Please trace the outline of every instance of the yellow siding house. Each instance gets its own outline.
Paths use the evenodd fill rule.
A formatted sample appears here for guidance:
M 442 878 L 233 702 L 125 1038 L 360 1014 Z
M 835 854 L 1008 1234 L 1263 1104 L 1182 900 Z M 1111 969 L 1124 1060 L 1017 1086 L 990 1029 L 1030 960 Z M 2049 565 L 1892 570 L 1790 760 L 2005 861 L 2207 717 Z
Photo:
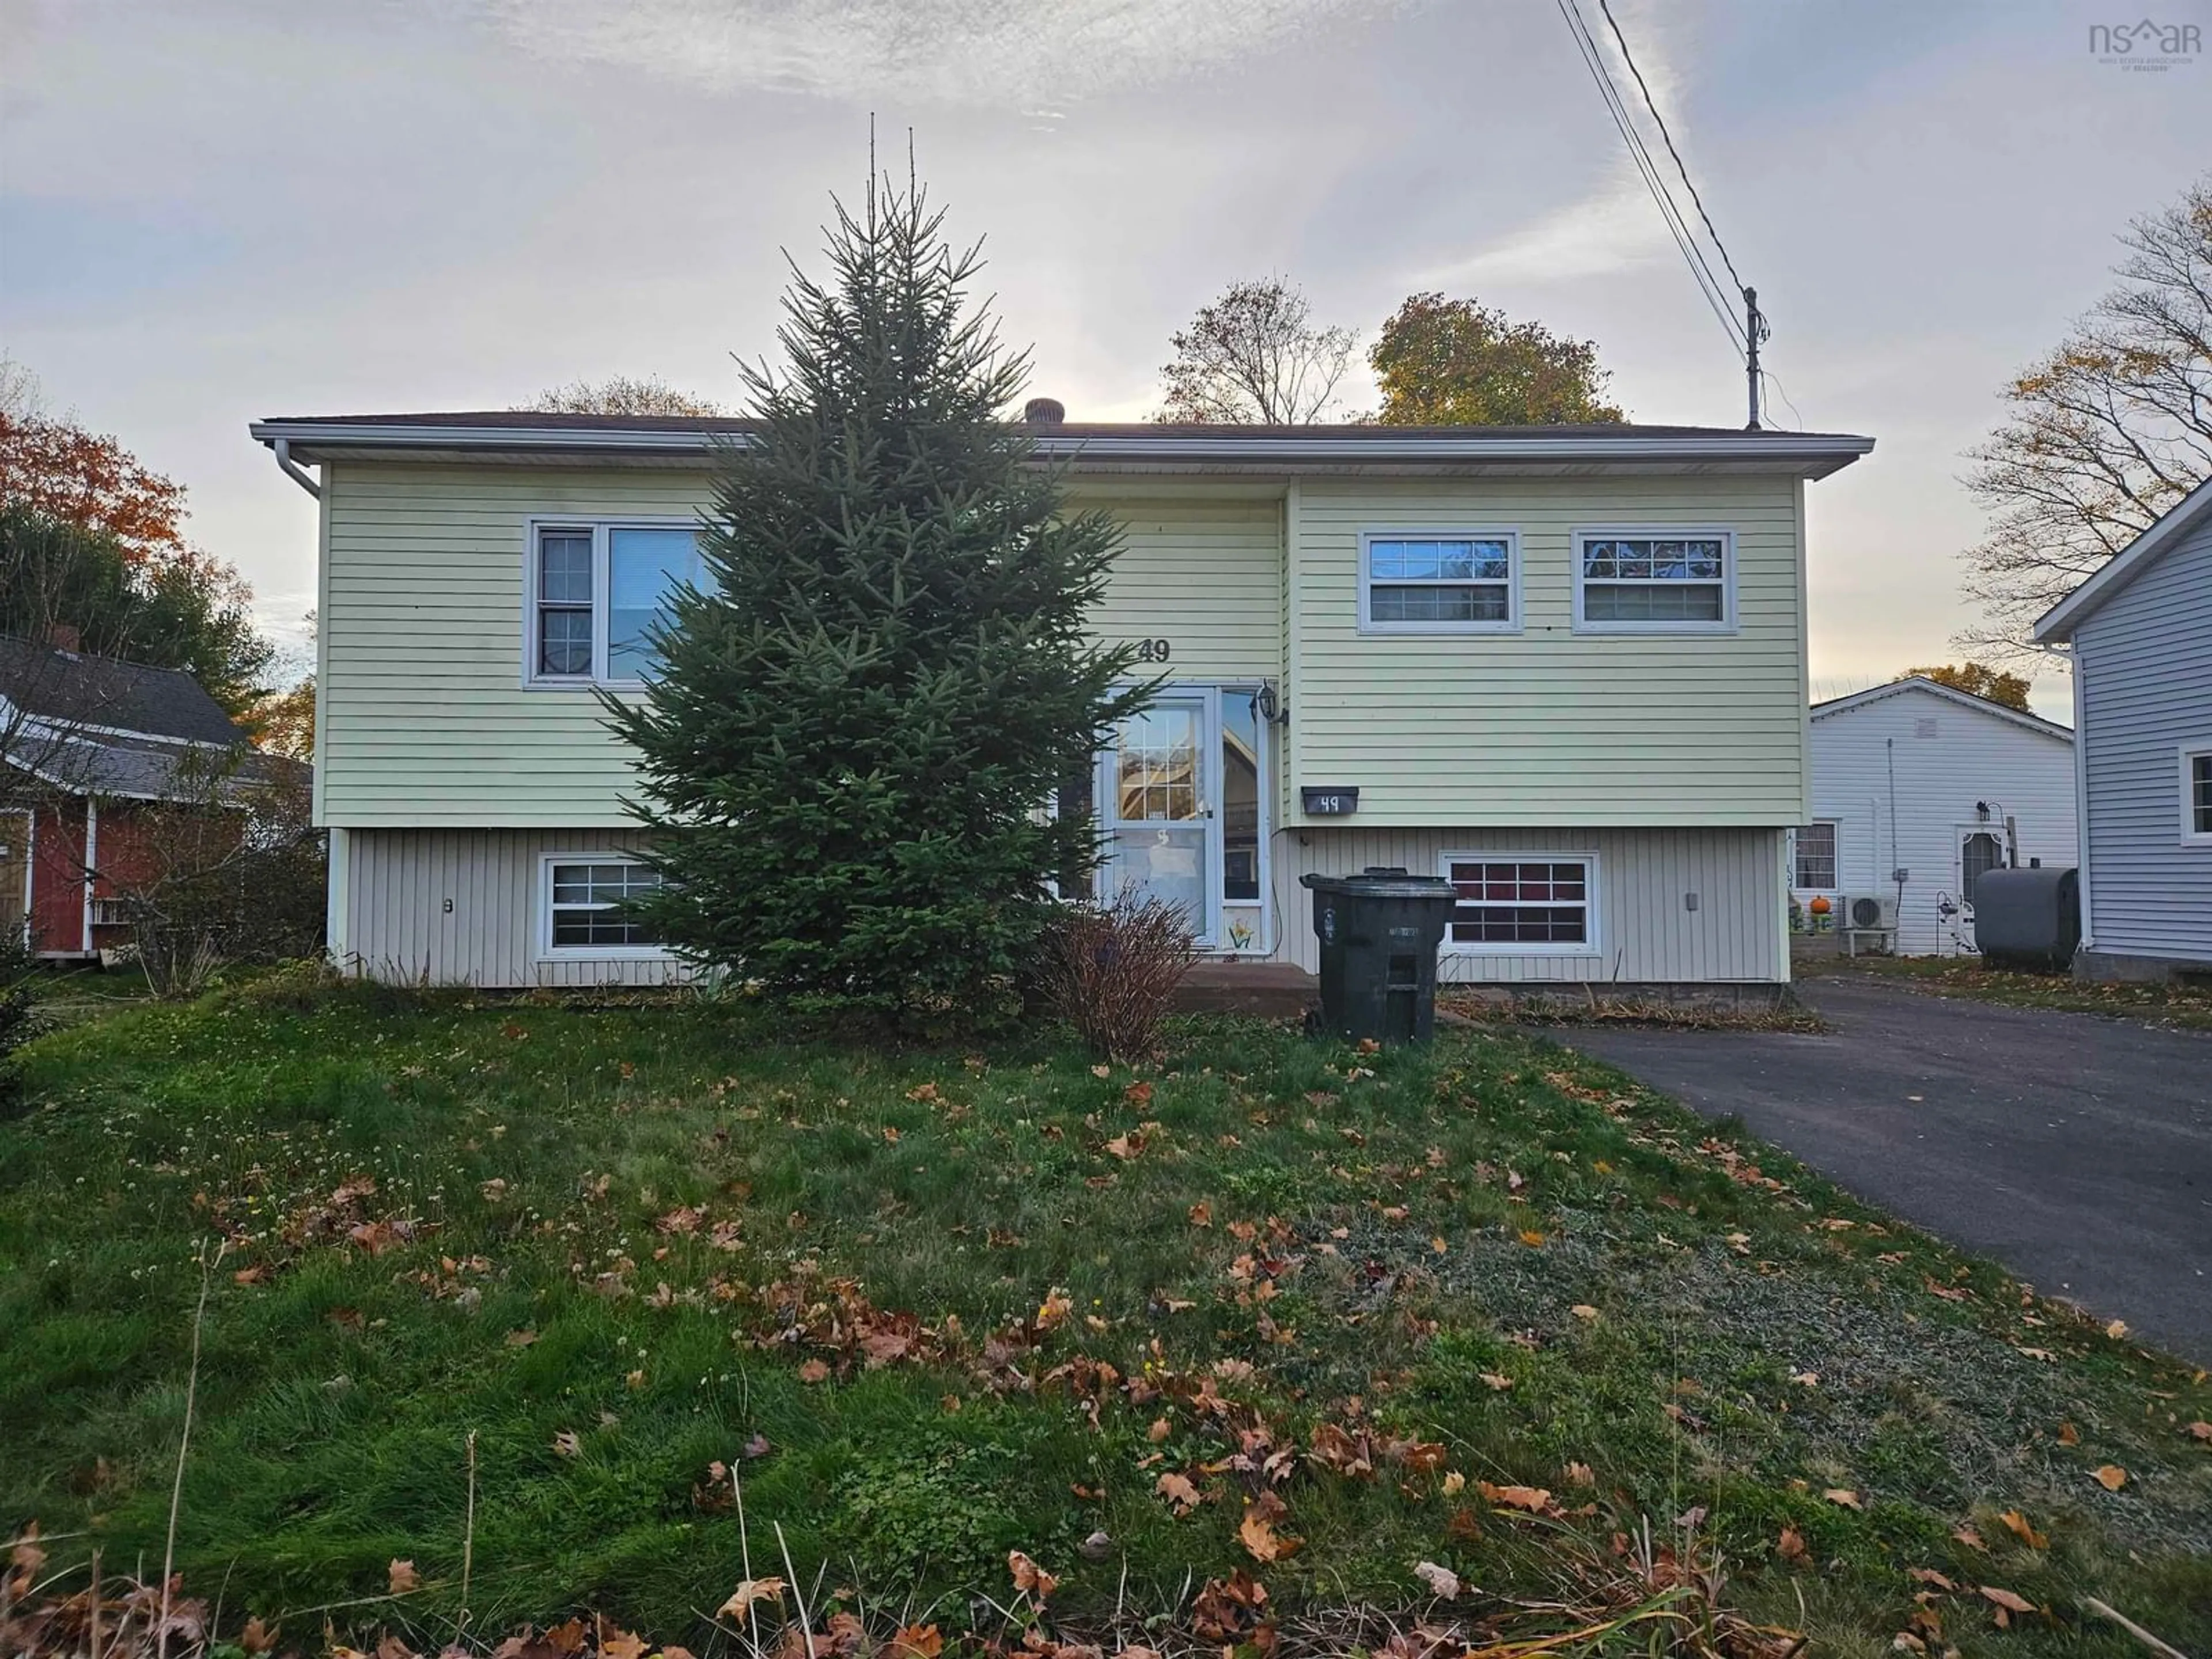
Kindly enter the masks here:
M 1228 957 L 1313 963 L 1304 874 L 1389 865 L 1449 876 L 1462 895 L 1441 968 L 1455 981 L 1587 981 L 1639 992 L 1731 987 L 1754 997 L 1788 981 L 1786 836 L 1807 817 L 1804 488 L 1871 449 L 1864 437 L 1653 426 L 1495 428 L 1167 427 L 1068 424 L 1039 399 L 1030 428 L 1042 459 L 1066 466 L 1075 496 L 1119 518 L 1125 542 L 1095 626 L 1102 638 L 1135 641 L 1168 689 L 1115 735 L 1087 791 L 1105 837 L 1104 887 L 1153 890 L 1186 905 L 1206 948 Z M 330 944 L 337 958 L 376 976 L 497 987 L 657 982 L 685 971 L 620 914 L 622 894 L 650 878 L 625 801 L 632 762 L 603 723 L 596 692 L 636 686 L 651 665 L 639 635 L 668 584 L 696 572 L 692 532 L 709 498 L 716 446 L 745 441 L 743 422 L 496 413 L 266 420 L 252 431 L 321 502 L 317 811 L 331 835 Z

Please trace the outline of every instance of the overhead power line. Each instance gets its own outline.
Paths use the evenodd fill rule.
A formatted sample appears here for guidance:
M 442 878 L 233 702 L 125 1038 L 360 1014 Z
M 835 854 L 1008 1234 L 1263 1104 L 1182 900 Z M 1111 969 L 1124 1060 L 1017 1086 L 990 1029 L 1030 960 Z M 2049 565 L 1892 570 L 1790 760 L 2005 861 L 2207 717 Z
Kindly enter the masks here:
M 1690 176 L 1682 158 L 1610 9 L 1609 0 L 1599 0 L 1600 6 L 1622 56 L 1662 136 L 1669 154 L 1711 240 L 1738 291 L 1746 286 L 1740 277 Z
M 1642 139 L 1603 58 L 1603 52 L 1580 13 L 1578 0 L 1554 0 L 1636 168 L 1701 293 L 1740 359 L 1745 358 L 1747 343 L 1742 325 L 1735 318 L 1732 296 L 1704 256 L 1685 216 Z

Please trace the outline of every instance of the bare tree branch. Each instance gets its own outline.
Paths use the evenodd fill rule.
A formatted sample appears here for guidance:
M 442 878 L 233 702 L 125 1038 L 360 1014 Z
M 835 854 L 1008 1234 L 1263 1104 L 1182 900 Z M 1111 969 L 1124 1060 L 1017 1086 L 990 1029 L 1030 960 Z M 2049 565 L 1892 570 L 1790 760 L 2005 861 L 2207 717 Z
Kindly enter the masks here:
M 1960 646 L 2014 658 L 2032 653 L 2027 636 L 2033 623 L 2212 472 L 2212 175 L 2206 175 L 2174 205 L 2136 221 L 2120 240 L 2129 253 L 2115 270 L 2122 284 L 2096 303 L 2056 350 L 2018 376 L 2003 392 L 2008 419 L 1969 456 L 1977 465 L 1966 483 L 1990 515 L 1986 538 L 1963 554 L 1962 592 L 1982 608 L 1983 621 L 1958 635 Z
M 1353 330 L 1315 327 L 1309 303 L 1303 292 L 1279 277 L 1237 283 L 1200 310 L 1189 325 L 1170 337 L 1176 359 L 1162 369 L 1167 395 L 1155 419 L 1166 423 L 1307 424 L 1328 410 L 1358 340 Z

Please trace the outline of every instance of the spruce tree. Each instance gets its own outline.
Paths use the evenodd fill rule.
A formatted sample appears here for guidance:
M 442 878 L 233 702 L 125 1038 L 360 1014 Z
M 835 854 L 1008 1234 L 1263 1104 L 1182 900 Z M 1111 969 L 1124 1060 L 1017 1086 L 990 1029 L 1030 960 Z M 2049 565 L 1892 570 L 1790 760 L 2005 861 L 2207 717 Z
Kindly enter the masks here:
M 795 271 L 778 335 L 787 367 L 745 371 L 754 426 L 725 453 L 701 538 L 704 580 L 677 593 L 655 640 L 663 665 L 640 700 L 608 703 L 611 725 L 639 753 L 642 793 L 630 806 L 648 829 L 665 886 L 639 906 L 675 949 L 808 1010 L 863 1012 L 901 1022 L 980 1014 L 1026 973 L 1055 875 L 1094 860 L 1090 819 L 1041 813 L 1059 781 L 1085 769 L 1112 724 L 1149 696 L 1128 684 L 1133 650 L 1094 643 L 1085 620 L 1103 593 L 1119 532 L 1103 513 L 1069 511 L 1062 479 L 1007 416 L 1026 379 L 1026 355 L 1002 349 L 987 313 L 968 301 L 981 251 L 955 252 L 920 190 L 872 185 L 860 217 L 836 204 L 825 283 Z

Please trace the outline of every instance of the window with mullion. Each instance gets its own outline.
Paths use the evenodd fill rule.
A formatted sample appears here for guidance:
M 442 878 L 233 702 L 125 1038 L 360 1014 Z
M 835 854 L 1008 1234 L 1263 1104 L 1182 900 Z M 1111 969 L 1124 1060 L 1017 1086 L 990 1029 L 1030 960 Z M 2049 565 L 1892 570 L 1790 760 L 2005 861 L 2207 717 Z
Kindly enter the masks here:
M 1588 534 L 1577 538 L 1578 623 L 1596 629 L 1715 630 L 1730 623 L 1729 544 L 1725 534 L 1676 534 L 1669 535 Z
M 1372 631 L 1510 631 L 1516 626 L 1515 537 L 1503 532 L 1434 533 L 1372 532 L 1362 538 L 1361 626 Z
M 661 665 L 653 631 L 667 621 L 671 597 L 680 586 L 702 584 L 705 573 L 695 529 L 689 525 L 605 522 L 544 524 L 536 527 L 531 556 L 528 678 L 539 683 L 634 684 L 650 678 Z
M 2192 753 L 2188 757 L 2187 790 L 2185 801 L 2186 832 L 2193 837 L 2212 839 L 2212 750 Z
M 1594 948 L 1591 907 L 1592 866 L 1588 859 L 1513 859 L 1449 858 L 1444 872 L 1459 898 L 1448 927 L 1446 945 L 1475 951 L 1526 950 L 1577 951 Z
M 596 583 L 592 532 L 587 529 L 548 529 L 539 532 L 537 551 L 536 672 L 540 677 L 589 679 L 594 672 L 594 599 Z
M 551 862 L 547 867 L 548 941 L 553 951 L 652 949 L 661 944 L 656 929 L 629 911 L 629 902 L 660 887 L 660 873 L 648 866 L 629 861 L 576 861 Z

